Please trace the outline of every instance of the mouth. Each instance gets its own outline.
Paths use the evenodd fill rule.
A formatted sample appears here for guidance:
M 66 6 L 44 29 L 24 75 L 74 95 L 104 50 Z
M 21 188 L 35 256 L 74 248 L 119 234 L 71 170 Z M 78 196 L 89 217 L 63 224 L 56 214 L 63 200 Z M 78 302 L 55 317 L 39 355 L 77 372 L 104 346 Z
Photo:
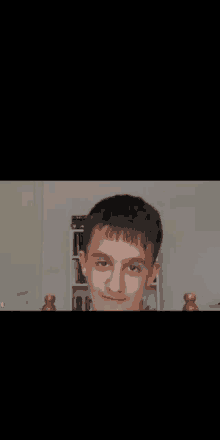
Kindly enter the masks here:
M 114 301 L 118 301 L 122 302 L 126 300 L 125 298 L 121 299 L 119 298 L 115 298 L 110 296 L 102 295 L 103 298 Z

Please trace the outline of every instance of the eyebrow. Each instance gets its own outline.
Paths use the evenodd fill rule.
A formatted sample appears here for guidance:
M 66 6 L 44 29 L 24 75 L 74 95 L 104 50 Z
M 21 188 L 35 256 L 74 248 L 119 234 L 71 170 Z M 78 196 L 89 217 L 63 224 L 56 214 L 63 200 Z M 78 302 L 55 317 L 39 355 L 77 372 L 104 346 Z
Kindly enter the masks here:
M 144 264 L 145 264 L 145 262 L 143 258 L 141 257 L 134 257 L 130 259 L 127 259 L 123 260 L 123 262 L 125 265 L 128 261 L 130 263 L 134 262 L 138 262 Z M 101 256 L 105 257 L 110 260 L 111 259 L 108 255 L 101 252 L 98 252 L 94 253 L 90 256 L 97 257 Z

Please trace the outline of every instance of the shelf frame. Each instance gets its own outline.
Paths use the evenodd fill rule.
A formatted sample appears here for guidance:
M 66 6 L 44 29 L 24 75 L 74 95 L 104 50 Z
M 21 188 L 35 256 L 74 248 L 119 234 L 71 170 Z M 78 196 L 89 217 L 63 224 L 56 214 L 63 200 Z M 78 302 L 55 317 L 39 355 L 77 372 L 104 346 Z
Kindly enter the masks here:
M 69 233 L 70 245 L 70 291 L 71 289 L 70 296 L 70 310 L 72 310 L 72 301 L 73 297 L 72 288 L 75 287 L 81 287 L 79 286 L 89 287 L 87 283 L 76 283 L 75 280 L 75 274 L 73 270 L 73 262 L 74 260 L 78 260 L 80 259 L 79 255 L 75 256 L 73 254 L 73 236 L 75 232 L 78 232 L 83 233 L 84 231 L 84 229 L 73 229 L 71 228 Z

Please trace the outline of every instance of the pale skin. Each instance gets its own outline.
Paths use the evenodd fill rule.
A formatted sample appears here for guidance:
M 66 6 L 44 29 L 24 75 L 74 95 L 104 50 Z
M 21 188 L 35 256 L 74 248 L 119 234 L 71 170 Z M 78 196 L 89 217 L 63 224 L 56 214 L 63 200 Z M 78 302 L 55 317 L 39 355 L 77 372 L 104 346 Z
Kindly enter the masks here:
M 114 311 L 139 310 L 139 305 L 142 298 L 145 283 L 147 288 L 154 280 L 160 269 L 160 265 L 156 261 L 152 267 L 152 246 L 149 242 L 147 249 L 144 250 L 139 239 L 138 244 L 128 243 L 120 238 L 117 242 L 115 236 L 109 238 L 105 236 L 105 227 L 101 231 L 96 230 L 91 242 L 87 262 L 84 251 L 80 251 L 80 261 L 83 273 L 87 278 L 91 291 L 93 302 L 93 310 Z M 146 267 L 141 266 L 142 263 Z M 138 262 L 138 265 L 133 264 Z

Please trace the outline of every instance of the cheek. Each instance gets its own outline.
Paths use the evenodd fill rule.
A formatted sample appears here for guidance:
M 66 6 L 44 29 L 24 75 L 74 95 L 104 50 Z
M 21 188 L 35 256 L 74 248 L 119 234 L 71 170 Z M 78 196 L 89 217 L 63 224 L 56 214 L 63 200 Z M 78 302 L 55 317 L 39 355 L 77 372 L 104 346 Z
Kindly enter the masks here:
M 125 279 L 126 291 L 128 294 L 133 294 L 137 292 L 140 288 L 142 283 L 142 278 L 140 277 L 132 277 L 128 275 L 125 275 Z
M 98 271 L 95 269 L 93 269 L 91 273 L 91 281 L 94 288 L 96 288 L 103 289 L 107 280 L 109 280 L 111 276 L 111 271 L 106 271 L 104 272 Z

